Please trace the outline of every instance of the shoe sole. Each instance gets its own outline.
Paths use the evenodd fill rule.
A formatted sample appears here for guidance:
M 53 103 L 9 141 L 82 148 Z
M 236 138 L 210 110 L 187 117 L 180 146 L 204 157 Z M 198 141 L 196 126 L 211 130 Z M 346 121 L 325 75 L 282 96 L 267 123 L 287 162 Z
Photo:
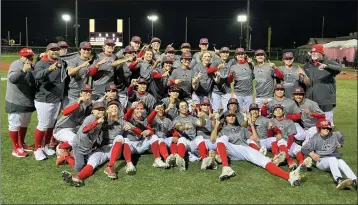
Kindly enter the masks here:
M 118 176 L 116 176 L 108 174 L 108 172 L 104 171 L 104 172 L 107 176 L 108 178 L 113 179 L 118 179 Z
M 62 171 L 61 174 L 61 176 L 63 180 L 65 183 L 66 184 L 73 186 L 71 185 L 73 185 L 72 174 L 66 171 Z
M 235 172 L 230 175 L 227 175 L 221 176 L 218 178 L 222 181 L 227 180 L 231 178 L 236 176 L 236 173 Z
M 353 184 L 353 183 L 352 179 L 347 179 L 343 181 L 338 185 L 337 185 L 336 189 L 340 190 L 344 190 L 345 188 Z
M 24 151 L 29 152 L 33 152 L 35 150 L 31 149 L 23 149 Z
M 19 158 L 24 158 L 28 156 L 26 155 L 27 156 L 22 156 L 15 154 L 17 153 L 12 153 L 12 156 Z

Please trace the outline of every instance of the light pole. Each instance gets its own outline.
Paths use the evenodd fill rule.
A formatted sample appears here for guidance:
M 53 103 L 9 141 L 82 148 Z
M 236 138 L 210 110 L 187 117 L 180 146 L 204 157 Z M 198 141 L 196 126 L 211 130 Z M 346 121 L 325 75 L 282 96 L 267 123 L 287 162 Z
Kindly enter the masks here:
M 240 42 L 240 49 L 242 46 L 242 38 L 243 40 L 242 31 L 242 26 L 243 22 L 246 22 L 247 20 L 247 16 L 245 15 L 239 15 L 237 19 L 239 23 L 240 21 L 241 27 Z
M 68 38 L 67 31 L 67 26 L 68 20 L 69 22 L 71 18 L 70 15 L 66 14 L 64 14 L 63 13 L 62 18 L 65 22 L 66 26 L 66 35 L 65 36 L 66 38 L 65 39 L 67 43 L 67 36 Z
M 152 38 L 154 35 L 153 28 L 154 20 L 155 22 L 158 18 L 159 17 L 155 15 L 151 15 L 146 17 L 152 22 Z

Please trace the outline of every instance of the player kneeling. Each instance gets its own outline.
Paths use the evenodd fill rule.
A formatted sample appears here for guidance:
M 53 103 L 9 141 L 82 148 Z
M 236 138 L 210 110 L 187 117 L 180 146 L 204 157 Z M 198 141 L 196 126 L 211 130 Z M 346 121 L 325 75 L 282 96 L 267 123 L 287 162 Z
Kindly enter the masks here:
M 302 151 L 306 156 L 310 156 L 316 163 L 316 167 L 324 171 L 330 171 L 334 179 L 334 181 L 337 185 L 336 188 L 342 190 L 351 185 L 357 192 L 357 177 L 343 159 L 340 159 L 340 154 L 338 148 L 343 147 L 344 143 L 344 137 L 341 132 L 337 131 L 332 132 L 331 122 L 325 119 L 319 119 L 316 124 L 317 130 L 318 132 L 302 147 Z M 347 178 L 347 179 L 342 178 L 341 170 Z

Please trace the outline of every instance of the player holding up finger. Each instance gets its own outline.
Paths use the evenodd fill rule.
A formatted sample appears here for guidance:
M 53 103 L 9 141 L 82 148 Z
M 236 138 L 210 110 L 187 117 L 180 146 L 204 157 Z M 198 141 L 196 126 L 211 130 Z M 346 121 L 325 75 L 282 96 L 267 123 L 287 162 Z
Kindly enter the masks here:
M 158 100 L 160 100 L 166 97 L 168 97 L 168 85 L 169 77 L 172 71 L 173 67 L 172 68 L 174 59 L 170 58 L 166 58 L 164 61 L 162 66 L 160 65 L 153 69 L 151 74 L 152 80 L 149 87 L 149 92 Z
M 169 96 L 161 100 L 161 102 L 163 102 L 166 108 L 165 110 L 166 116 L 167 117 L 171 120 L 173 120 L 176 116 L 177 118 L 178 113 L 179 101 L 178 97 L 179 97 L 180 90 L 177 86 L 173 85 L 171 86 L 170 86 L 168 90 Z
M 146 116 L 150 110 L 151 111 L 154 107 L 154 105 L 156 102 L 157 101 L 155 97 L 149 93 L 147 91 L 148 85 L 147 81 L 143 78 L 139 78 L 138 80 L 134 79 L 132 80 L 131 84 L 128 89 L 128 97 L 130 102 L 140 101 L 144 103 L 146 112 L 144 116 Z M 134 87 L 137 86 L 137 90 L 134 90 Z

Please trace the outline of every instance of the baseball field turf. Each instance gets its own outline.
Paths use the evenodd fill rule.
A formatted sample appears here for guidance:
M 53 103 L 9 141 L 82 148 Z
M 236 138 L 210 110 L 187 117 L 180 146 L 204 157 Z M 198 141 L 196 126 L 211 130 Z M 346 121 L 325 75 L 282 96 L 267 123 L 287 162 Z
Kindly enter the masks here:
M 152 203 L 161 204 L 236 204 L 240 203 L 301 204 L 357 204 L 357 192 L 350 190 L 337 191 L 330 173 L 321 171 L 316 168 L 307 173 L 305 181 L 298 187 L 292 187 L 287 181 L 271 175 L 263 169 L 247 162 L 232 162 L 232 168 L 237 172 L 237 176 L 227 181 L 219 181 L 219 176 L 221 172 L 221 166 L 216 170 L 200 170 L 200 162 L 190 163 L 187 172 L 180 172 L 176 169 L 162 170 L 152 167 L 153 159 L 152 154 L 147 154 L 140 157 L 137 164 L 137 175 L 129 176 L 125 173 L 123 160 L 117 161 L 116 166 L 119 173 L 119 179 L 114 181 L 109 180 L 104 173 L 105 165 L 100 167 L 92 176 L 85 181 L 85 186 L 78 188 L 65 185 L 60 175 L 61 170 L 68 170 L 73 172 L 69 165 L 55 166 L 55 156 L 43 161 L 36 161 L 31 157 L 20 159 L 11 156 L 12 146 L 8 134 L 7 114 L 5 112 L 4 102 L 6 87 L 6 81 L 0 81 L 1 101 L 1 173 L 2 204 L 27 204 L 31 203 L 48 204 L 65 204 L 69 203 L 82 204 Z M 341 149 L 342 157 L 353 170 L 357 174 L 357 82 L 355 78 L 351 80 L 337 79 L 337 106 L 334 111 L 336 128 L 345 135 L 345 146 Z M 25 139 L 28 144 L 33 145 L 33 135 L 37 121 L 35 112 L 34 114 Z M 2 56 L 1 62 L 10 62 L 17 58 L 16 56 Z M 8 71 L 0 70 L 0 77 L 6 77 Z M 284 170 L 288 170 L 287 166 L 283 166 Z M 277 66 L 280 62 L 275 62 Z

